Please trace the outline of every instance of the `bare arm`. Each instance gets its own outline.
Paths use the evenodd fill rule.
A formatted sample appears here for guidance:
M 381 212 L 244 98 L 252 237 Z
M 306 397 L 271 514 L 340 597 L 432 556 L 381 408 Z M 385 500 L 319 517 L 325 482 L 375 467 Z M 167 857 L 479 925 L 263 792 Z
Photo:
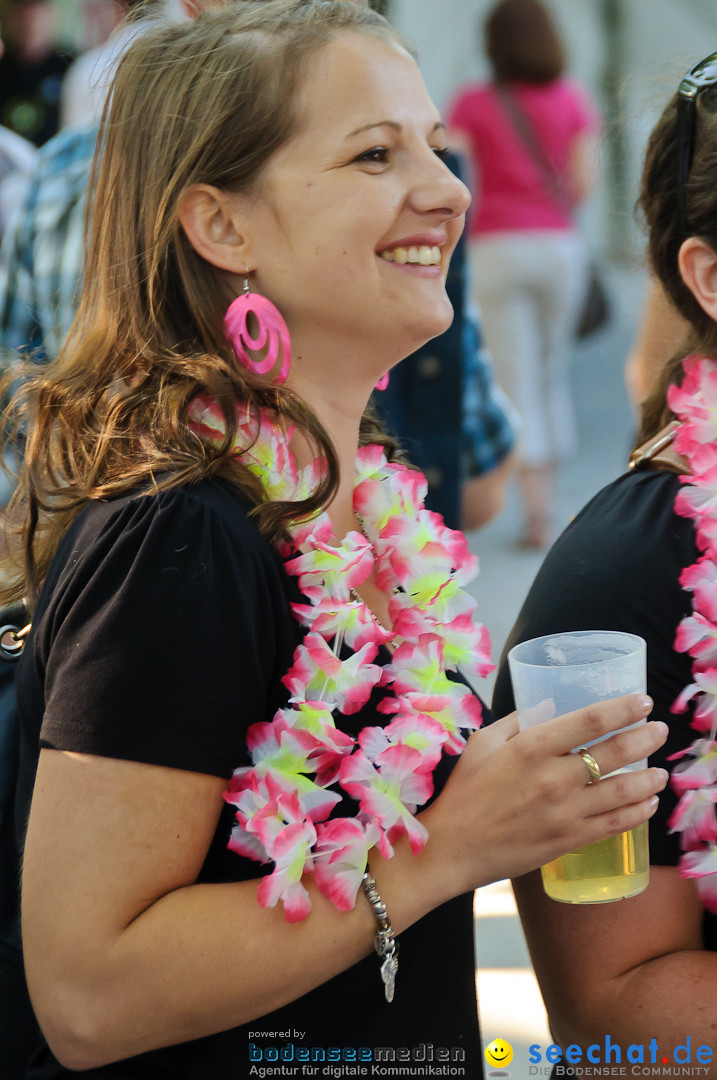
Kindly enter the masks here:
M 91 756 L 44 750 L 41 754 L 26 843 L 23 888 L 23 930 L 28 981 L 38 1018 L 56 1055 L 69 1067 L 82 1069 L 237 1026 L 297 998 L 370 953 L 375 932 L 373 914 L 361 896 L 352 914 L 340 913 L 311 886 L 313 913 L 300 924 L 287 924 L 280 909 L 262 909 L 256 901 L 256 883 L 194 884 L 219 818 L 224 781 L 210 776 Z M 372 868 L 397 933 L 446 900 L 500 877 L 520 874 L 576 846 L 634 826 L 652 814 L 666 775 L 656 770 L 627 774 L 587 787 L 584 766 L 568 749 L 642 717 L 647 709 L 634 696 L 558 719 L 518 735 L 514 715 L 473 736 L 440 797 L 421 816 L 431 835 L 425 851 L 415 858 L 401 841 L 392 861 L 372 856 Z M 650 754 L 664 741 L 665 725 L 651 723 L 602 743 L 599 752 L 605 773 Z
M 512 451 L 492 469 L 487 472 L 471 478 L 464 483 L 461 493 L 461 529 L 471 530 L 480 528 L 489 522 L 502 510 L 505 500 L 506 484 L 516 466 L 516 452 Z
M 625 380 L 631 402 L 636 409 L 654 389 L 664 364 L 685 344 L 690 326 L 669 300 L 660 282 L 654 276 L 650 281 L 638 332 L 626 359 Z
M 575 204 L 579 206 L 589 195 L 596 185 L 597 158 L 595 136 L 590 132 L 584 132 L 576 137 L 571 147 L 568 163 L 568 180 Z
M 674 1065 L 674 1049 L 690 1035 L 693 1053 L 700 1044 L 714 1047 L 717 1040 L 717 1018 L 713 1006 L 717 984 L 717 954 L 703 950 L 701 927 L 703 911 L 693 882 L 681 879 L 676 868 L 652 866 L 650 884 L 643 893 L 628 900 L 601 905 L 566 905 L 546 898 L 538 872 L 514 881 L 514 889 L 531 955 L 544 998 L 555 1042 L 564 1049 L 574 1043 L 584 1048 L 596 1041 L 602 1046 L 606 1032 L 625 1051 L 631 1044 L 648 1044 L 657 1037 L 660 1055 Z M 706 1075 L 717 1078 L 717 1059 Z M 570 1066 L 580 1076 L 579 1065 Z

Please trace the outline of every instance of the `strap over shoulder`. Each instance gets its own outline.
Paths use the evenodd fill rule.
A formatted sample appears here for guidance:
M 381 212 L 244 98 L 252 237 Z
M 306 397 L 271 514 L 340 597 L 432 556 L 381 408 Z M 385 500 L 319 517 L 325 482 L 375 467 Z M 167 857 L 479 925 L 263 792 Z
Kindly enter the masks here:
M 676 452 L 672 444 L 680 422 L 675 420 L 667 425 L 655 436 L 634 450 L 629 459 L 628 467 L 632 470 L 642 469 L 663 470 L 682 475 L 689 475 L 691 471 L 686 458 Z

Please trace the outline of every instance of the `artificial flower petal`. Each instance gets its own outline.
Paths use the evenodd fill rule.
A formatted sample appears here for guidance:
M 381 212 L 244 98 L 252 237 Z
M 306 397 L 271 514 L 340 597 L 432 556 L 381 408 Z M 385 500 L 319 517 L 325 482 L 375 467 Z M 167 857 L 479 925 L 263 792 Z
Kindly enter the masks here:
M 321 700 L 328 699 L 335 702 L 341 711 L 348 715 L 359 711 L 366 703 L 374 687 L 380 682 L 383 673 L 380 667 L 369 662 L 376 656 L 376 646 L 369 643 L 344 661 L 340 660 L 320 635 L 313 632 L 305 636 L 304 643 L 297 648 L 293 665 L 282 680 L 293 696 Z
M 368 851 L 380 841 L 380 831 L 376 823 L 363 821 L 356 818 L 336 818 L 319 826 L 317 830 L 317 840 L 314 851 L 314 875 L 318 889 L 342 911 L 352 910 L 367 865 Z
M 683 619 L 676 631 L 675 650 L 689 654 L 693 660 L 693 681 L 679 695 L 672 708 L 677 714 L 691 709 L 693 727 L 708 736 L 697 740 L 685 751 L 672 757 L 681 759 L 671 775 L 671 785 L 681 797 L 669 821 L 671 830 L 681 833 L 681 845 L 684 851 L 679 866 L 681 875 L 696 879 L 699 896 L 707 910 L 717 912 L 717 816 L 714 809 L 717 799 L 717 573 L 717 364 L 710 358 L 693 354 L 683 360 L 683 378 L 680 386 L 670 386 L 667 397 L 668 404 L 680 420 L 674 436 L 674 448 L 687 459 L 688 465 L 681 479 L 683 486 L 675 499 L 675 512 L 691 520 L 694 524 L 696 545 L 704 554 L 681 574 L 680 584 L 692 597 L 692 613 Z
M 447 675 L 460 664 L 481 675 L 490 671 L 488 632 L 474 620 L 475 601 L 460 587 L 472 578 L 478 565 L 461 533 L 448 529 L 439 516 L 425 509 L 426 481 L 422 473 L 386 459 L 382 446 L 366 445 L 357 454 L 353 505 L 362 527 L 337 543 L 326 511 L 292 522 L 278 548 L 288 573 L 295 577 L 305 601 L 290 606 L 306 633 L 283 680 L 292 697 L 271 721 L 252 724 L 246 735 L 252 765 L 237 767 L 224 797 L 234 807 L 236 820 L 228 846 L 243 856 L 274 866 L 258 885 L 259 902 L 268 907 L 282 901 L 288 921 L 303 919 L 311 908 L 304 875 L 313 872 L 319 889 L 342 911 L 353 907 L 371 848 L 377 845 L 383 857 L 392 857 L 394 840 L 406 834 L 415 853 L 424 847 L 428 832 L 414 814 L 433 794 L 433 772 L 443 753 L 461 753 L 467 733 L 481 724 L 481 704 L 467 685 Z M 281 431 L 269 411 L 237 405 L 233 453 L 262 482 L 267 500 L 305 501 L 326 475 L 326 461 L 318 458 L 299 470 L 289 447 L 292 431 Z M 201 394 L 189 405 L 190 424 L 197 435 L 215 447 L 225 441 L 225 414 L 214 399 Z M 383 693 L 377 709 L 392 718 L 384 727 L 364 727 L 357 739 L 337 727 L 334 715 L 359 712 L 379 684 Z M 381 626 L 355 591 L 373 573 L 379 587 L 388 591 L 391 631 Z M 336 781 L 359 806 L 355 817 L 330 816 L 344 797 L 335 789 Z M 393 639 L 400 643 L 384 668 L 373 663 L 379 648 Z
M 669 832 L 681 832 L 684 846 L 690 850 L 704 843 L 717 843 L 717 817 L 715 811 L 717 800 L 717 786 L 699 788 L 686 792 L 671 815 L 668 824 Z

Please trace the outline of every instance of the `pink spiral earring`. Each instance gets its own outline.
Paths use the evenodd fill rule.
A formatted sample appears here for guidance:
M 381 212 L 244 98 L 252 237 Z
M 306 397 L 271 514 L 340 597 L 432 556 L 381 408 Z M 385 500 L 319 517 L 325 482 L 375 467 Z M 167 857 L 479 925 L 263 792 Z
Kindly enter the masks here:
M 283 317 L 275 305 L 263 295 L 249 293 L 248 270 L 244 280 L 243 292 L 230 304 L 225 316 L 223 326 L 225 335 L 234 348 L 239 363 L 252 374 L 265 375 L 275 366 L 281 350 L 282 363 L 279 373 L 274 381 L 283 384 L 289 375 L 291 363 L 291 344 L 288 328 Z M 248 323 L 250 313 L 254 316 L 258 327 L 256 336 L 252 335 Z M 259 351 L 268 346 L 264 359 L 254 359 L 249 351 Z
M 388 387 L 389 383 L 389 373 L 387 372 L 383 374 L 375 385 L 375 389 L 379 391 L 383 391 Z

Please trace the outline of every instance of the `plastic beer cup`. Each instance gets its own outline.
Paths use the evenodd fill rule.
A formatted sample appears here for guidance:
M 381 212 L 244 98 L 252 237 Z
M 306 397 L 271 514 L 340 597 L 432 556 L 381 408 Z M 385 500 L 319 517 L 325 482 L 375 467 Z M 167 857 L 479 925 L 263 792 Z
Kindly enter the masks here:
M 644 639 L 632 634 L 607 631 L 580 631 L 542 636 L 517 645 L 509 653 L 508 659 L 520 729 L 526 728 L 590 704 L 631 693 L 646 693 L 646 647 Z M 550 898 L 567 903 L 603 903 L 636 895 L 646 889 L 649 878 L 648 825 L 644 823 L 636 828 L 609 839 L 585 846 L 548 864 L 541 869 L 544 888 Z M 646 767 L 646 760 L 627 765 L 622 772 Z M 589 748 L 601 739 L 583 745 Z

